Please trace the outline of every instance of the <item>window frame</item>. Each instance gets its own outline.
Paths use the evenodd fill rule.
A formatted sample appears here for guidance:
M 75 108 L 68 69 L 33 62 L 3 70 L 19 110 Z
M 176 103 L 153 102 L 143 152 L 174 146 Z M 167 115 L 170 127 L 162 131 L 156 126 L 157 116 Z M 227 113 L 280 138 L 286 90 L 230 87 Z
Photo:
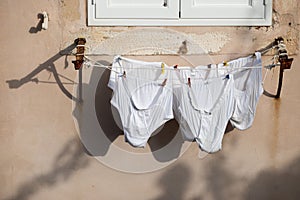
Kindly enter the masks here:
M 249 18 L 245 19 L 230 19 L 226 18 L 218 19 L 191 19 L 185 18 L 163 19 L 158 19 L 154 18 L 150 19 L 140 18 L 141 19 L 133 18 L 132 19 L 126 18 L 119 19 L 101 18 L 96 18 L 96 9 L 95 0 L 87 0 L 87 20 L 88 26 L 272 26 L 272 0 L 261 0 L 264 6 L 264 18 L 254 19 Z

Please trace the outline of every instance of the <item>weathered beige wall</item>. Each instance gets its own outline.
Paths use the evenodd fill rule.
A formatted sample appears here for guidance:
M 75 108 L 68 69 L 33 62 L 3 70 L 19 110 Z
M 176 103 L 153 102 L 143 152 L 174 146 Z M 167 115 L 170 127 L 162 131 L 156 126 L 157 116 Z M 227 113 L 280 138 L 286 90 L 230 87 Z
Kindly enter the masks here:
M 289 50 L 292 54 L 296 53 L 298 49 L 298 33 L 297 28 L 299 23 L 297 18 L 299 10 L 298 7 L 299 2 L 296 0 L 282 1 L 284 0 L 276 0 L 273 4 L 273 25 L 270 27 L 187 27 L 169 27 L 168 29 L 180 32 L 182 36 L 192 40 L 201 47 L 203 47 L 211 53 L 218 54 L 223 54 L 236 53 L 237 47 L 240 53 L 248 53 L 269 43 L 276 37 L 283 36 L 286 40 Z M 62 19 L 64 28 L 63 38 L 64 42 L 68 43 L 78 36 L 83 36 L 87 38 L 90 49 L 93 53 L 94 48 L 99 47 L 101 42 L 104 42 L 106 52 L 114 48 L 117 53 L 123 53 L 128 51 L 128 46 L 140 45 L 141 43 L 154 42 L 153 36 L 158 40 L 157 44 L 168 49 L 173 52 L 177 52 L 183 41 L 183 38 L 173 38 L 162 30 L 160 34 L 151 34 L 151 32 L 144 32 L 128 35 L 123 38 L 116 37 L 121 33 L 138 29 L 134 27 L 86 27 L 86 4 L 84 0 L 79 3 L 75 3 L 71 0 L 65 0 L 60 2 L 60 19 Z M 122 44 L 122 48 L 118 47 L 114 42 L 113 38 L 117 38 Z M 191 49 L 186 53 L 191 54 L 198 53 L 196 49 Z M 168 35 L 170 39 L 167 41 Z M 106 53 L 102 51 L 98 53 Z
M 1 0 L 0 5 L 0 18 L 2 27 L 0 45 L 1 64 L 0 87 L 1 97 L 0 106 L 2 113 L 0 117 L 0 198 L 21 200 L 52 199 L 185 199 L 299 199 L 300 169 L 300 140 L 299 127 L 300 117 L 299 64 L 300 58 L 298 54 L 299 42 L 299 0 L 274 0 L 274 22 L 272 27 L 168 27 L 161 31 L 154 28 L 146 29 L 139 27 L 86 27 L 85 1 L 74 0 L 42 1 L 37 0 L 17 1 Z M 74 58 L 60 55 L 59 51 L 64 49 L 78 37 L 87 37 L 88 53 L 128 53 L 135 45 L 142 47 L 133 53 L 137 55 L 152 53 L 143 49 L 154 36 L 160 40 L 151 44 L 151 48 L 164 47 L 164 51 L 153 51 L 154 53 L 177 52 L 186 38 L 187 42 L 187 54 L 201 53 L 197 46 L 208 52 L 211 59 L 217 61 L 229 59 L 248 54 L 268 44 L 276 37 L 281 36 L 285 38 L 289 52 L 295 59 L 292 70 L 286 71 L 281 100 L 276 100 L 263 96 L 260 100 L 255 121 L 252 127 L 245 131 L 234 130 L 225 135 L 222 151 L 207 156 L 203 159 L 197 159 L 198 147 L 194 144 L 175 162 L 167 167 L 151 173 L 135 174 L 120 172 L 104 165 L 87 153 L 81 143 L 72 118 L 72 101 L 74 82 L 76 74 L 70 61 Z M 168 63 L 184 62 L 180 56 L 171 56 L 162 55 L 149 57 L 140 56 L 139 59 L 162 60 Z M 103 105 L 108 105 L 110 91 L 106 89 L 104 83 L 108 76 L 107 72 L 99 71 L 103 74 L 101 90 L 96 92 L 103 100 Z M 39 30 L 37 15 L 45 10 L 48 12 L 50 18 L 48 30 Z M 123 143 L 123 136 L 113 136 L 115 145 L 131 151 L 143 152 L 147 151 L 151 153 L 151 149 L 136 150 Z M 115 132 L 117 128 L 100 113 L 108 132 Z M 270 72 L 265 86 L 271 90 L 275 82 Z M 110 62 L 111 56 L 96 58 Z M 177 38 L 171 41 L 165 40 L 165 36 Z M 111 110 L 105 109 L 106 114 Z

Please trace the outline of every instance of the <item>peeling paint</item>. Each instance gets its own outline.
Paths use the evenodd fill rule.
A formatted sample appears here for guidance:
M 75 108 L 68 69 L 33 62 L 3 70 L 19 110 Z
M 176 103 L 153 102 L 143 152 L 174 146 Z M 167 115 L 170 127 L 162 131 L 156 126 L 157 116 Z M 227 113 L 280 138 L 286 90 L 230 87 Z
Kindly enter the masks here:
M 207 53 L 216 53 L 220 51 L 230 40 L 229 34 L 224 32 L 211 32 L 201 35 L 194 34 L 192 33 L 188 35 L 200 46 L 204 49 L 205 49 Z
M 193 42 L 184 34 L 164 28 L 142 28 L 126 31 L 109 37 L 109 39 L 103 41 L 97 44 L 93 44 L 92 51 L 102 54 L 107 54 L 111 55 L 118 54 L 123 54 L 146 55 L 153 54 L 157 55 L 164 54 L 177 54 L 179 48 L 182 44 L 182 41 L 186 41 L 189 46 L 189 53 L 204 53 L 204 51 Z
M 164 28 L 145 28 L 143 29 L 136 29 L 116 34 L 117 33 L 112 34 L 112 32 L 102 32 L 97 40 L 98 44 L 96 43 L 91 44 L 90 48 L 93 53 L 106 54 L 112 55 L 119 54 L 125 54 L 146 55 L 153 54 L 157 55 L 164 54 L 198 54 L 215 53 L 220 51 L 224 45 L 230 41 L 228 34 L 221 32 L 212 32 L 199 35 L 192 33 L 188 34 L 182 33 L 168 29 Z

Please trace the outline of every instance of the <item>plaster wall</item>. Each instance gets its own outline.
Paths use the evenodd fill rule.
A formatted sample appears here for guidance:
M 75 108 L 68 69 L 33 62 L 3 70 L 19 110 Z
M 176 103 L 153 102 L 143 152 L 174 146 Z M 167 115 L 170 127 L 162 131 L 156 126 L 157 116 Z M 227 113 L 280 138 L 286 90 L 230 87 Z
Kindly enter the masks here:
M 269 27 L 106 27 L 86 27 L 86 2 L 77 0 L 37 1 L 39 0 L 16 1 L 2 0 L 0 4 L 0 18 L 2 26 L 0 45 L 1 64 L 0 83 L 1 98 L 0 103 L 2 114 L 0 118 L 0 198 L 8 200 L 47 199 L 224 199 L 299 199 L 300 161 L 300 145 L 299 124 L 300 120 L 299 61 L 299 0 L 273 0 L 273 25 Z M 71 50 L 75 46 L 70 46 L 77 37 L 85 37 L 87 41 L 87 53 L 110 54 L 106 56 L 99 56 L 95 58 L 109 65 L 114 54 L 126 54 L 138 59 L 164 61 L 169 64 L 200 64 L 204 62 L 217 62 L 247 55 L 269 44 L 278 36 L 284 37 L 290 56 L 295 58 L 292 69 L 285 72 L 282 96 L 279 101 L 265 96 L 261 97 L 253 126 L 245 131 L 232 130 L 225 135 L 223 142 L 223 149 L 217 153 L 198 158 L 198 147 L 194 142 L 183 154 L 165 160 L 152 156 L 158 164 L 172 162 L 162 169 L 147 173 L 136 174 L 121 172 L 102 163 L 97 158 L 105 157 L 110 149 L 115 146 L 133 153 L 150 153 L 165 139 L 161 137 L 153 146 L 149 145 L 144 149 L 134 149 L 124 142 L 123 135 L 117 135 L 119 129 L 113 120 L 109 102 L 111 92 L 105 86 L 109 74 L 105 70 L 93 72 L 93 68 L 86 68 L 82 70 L 84 81 L 88 70 L 102 77 L 93 77 L 96 83 L 84 85 L 84 102 L 94 101 L 88 93 L 96 89 L 96 98 L 101 99 L 101 107 L 95 110 L 104 124 L 99 134 L 105 132 L 114 145 L 102 147 L 96 156 L 88 152 L 82 140 L 86 133 L 74 125 L 74 98 L 78 96 L 72 89 L 78 85 L 77 75 L 78 71 L 74 71 L 71 61 L 75 57 L 62 55 L 61 50 Z M 47 11 L 50 20 L 48 29 L 43 31 L 37 15 L 43 11 Z M 275 71 L 267 77 L 265 87 L 272 92 L 275 88 L 277 75 Z M 97 151 L 101 142 L 89 141 L 98 137 L 97 133 L 88 141 Z M 178 126 L 173 121 L 165 132 L 177 132 Z M 112 158 L 115 163 L 127 163 L 117 156 Z M 266 61 L 270 60 L 270 55 L 263 57 Z M 87 119 L 94 117 L 88 114 Z

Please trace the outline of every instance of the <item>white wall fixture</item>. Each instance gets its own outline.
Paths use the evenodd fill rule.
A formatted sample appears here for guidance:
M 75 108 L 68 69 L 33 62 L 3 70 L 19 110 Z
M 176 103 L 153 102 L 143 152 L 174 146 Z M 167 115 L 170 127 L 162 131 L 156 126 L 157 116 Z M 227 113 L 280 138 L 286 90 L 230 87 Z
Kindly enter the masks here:
M 44 11 L 42 12 L 43 16 L 42 29 L 45 30 L 49 29 L 48 28 L 48 22 L 49 20 L 48 15 L 46 11 Z
M 91 26 L 270 26 L 272 23 L 272 0 L 87 0 L 88 8 L 88 25 Z

